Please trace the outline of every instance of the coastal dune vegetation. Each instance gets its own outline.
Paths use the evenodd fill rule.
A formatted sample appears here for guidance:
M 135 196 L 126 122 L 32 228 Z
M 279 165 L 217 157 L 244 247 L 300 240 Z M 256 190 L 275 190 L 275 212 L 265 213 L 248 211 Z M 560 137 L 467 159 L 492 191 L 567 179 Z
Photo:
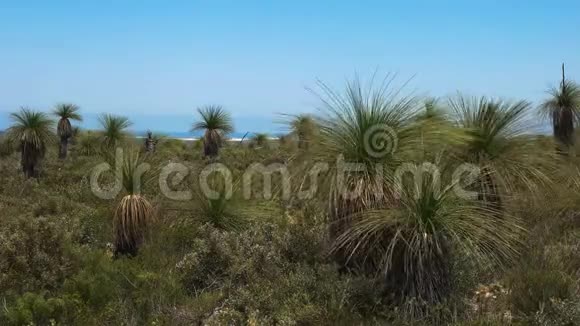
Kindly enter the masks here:
M 226 141 L 236 127 L 226 107 L 211 104 L 192 111 L 191 131 L 204 133 L 201 139 L 187 142 L 162 136 L 152 127 L 142 139 L 130 133 L 131 118 L 104 113 L 99 116 L 100 130 L 83 130 L 74 126 L 82 120 L 82 107 L 71 103 L 59 104 L 49 113 L 24 107 L 10 115 L 12 124 L 0 137 L 0 325 L 484 325 L 580 325 L 580 174 L 575 129 L 580 121 L 580 86 L 563 74 L 541 103 L 460 93 L 439 99 L 419 97 L 398 86 L 394 74 L 364 82 L 355 78 L 339 89 L 320 82 L 314 91 L 320 104 L 314 114 L 282 115 L 279 120 L 289 132 L 276 137 L 260 132 L 243 141 Z M 540 131 L 544 124 L 551 124 L 553 135 Z

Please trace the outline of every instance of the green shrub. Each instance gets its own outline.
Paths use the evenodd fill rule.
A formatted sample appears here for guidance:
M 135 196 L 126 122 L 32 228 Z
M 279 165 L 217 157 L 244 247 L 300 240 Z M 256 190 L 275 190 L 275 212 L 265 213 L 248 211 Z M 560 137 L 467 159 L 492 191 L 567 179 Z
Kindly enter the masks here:
M 149 260 L 142 260 L 141 257 L 134 259 L 112 259 L 112 255 L 95 250 L 83 253 L 82 264 L 82 269 L 65 282 L 63 292 L 68 296 L 77 298 L 85 306 L 89 316 L 93 316 L 95 320 L 108 324 L 121 324 L 131 319 L 137 324 L 145 324 L 163 318 L 175 303 L 180 301 L 182 292 L 177 278 L 167 273 L 161 273 L 149 267 L 156 266 Z
M 17 298 L 16 303 L 6 309 L 5 319 L 8 324 L 17 325 L 54 325 L 60 322 L 65 324 L 70 323 L 79 312 L 81 308 L 78 298 L 68 296 L 52 298 L 47 298 L 44 294 L 40 294 L 27 292 L 22 296 Z
M 457 326 L 502 326 L 509 325 L 509 323 L 501 316 L 496 316 L 494 317 L 481 317 L 474 320 L 462 322 L 462 323 L 457 324 Z
M 165 138 L 158 144 L 157 148 L 158 152 L 162 153 L 165 155 L 169 155 L 173 156 L 178 157 L 188 150 L 187 142 L 181 140 L 175 139 Z
M 539 221 L 530 237 L 527 251 L 507 275 L 506 279 L 509 290 L 508 298 L 512 311 L 517 319 L 530 322 L 541 312 L 554 313 L 554 303 L 568 302 L 573 299 L 575 290 L 578 286 L 577 273 L 580 269 L 580 234 L 570 221 L 570 214 L 566 213 Z
M 75 271 L 75 257 L 68 248 L 66 242 L 66 234 L 54 223 L 45 218 L 36 218 L 25 216 L 13 220 L 3 221 L 3 225 L 0 229 L 0 275 L 0 293 L 9 294 L 20 294 L 26 292 L 34 292 L 42 290 L 55 291 L 61 287 L 66 277 Z
M 8 141 L 4 139 L 0 136 L 0 158 L 4 158 L 9 156 L 13 154 L 15 151 L 14 145 L 8 142 Z
M 344 318 L 357 316 L 357 312 L 348 308 L 349 297 L 353 290 L 350 285 L 349 279 L 339 276 L 334 266 L 326 263 L 320 251 L 321 243 L 319 230 L 299 228 L 284 230 L 270 224 L 263 224 L 240 233 L 235 233 L 220 231 L 206 225 L 201 228 L 192 251 L 183 258 L 177 265 L 182 275 L 183 285 L 193 297 L 198 298 L 206 293 L 222 293 L 226 296 L 221 300 L 220 309 L 208 309 L 204 315 L 208 323 L 237 323 L 243 321 L 253 320 L 260 324 L 327 324 Z
M 79 154 L 87 156 L 96 155 L 99 151 L 101 146 L 101 142 L 99 138 L 99 133 L 92 131 L 85 131 L 87 132 L 82 132 L 79 136 L 74 148 Z
M 48 199 L 44 200 L 37 204 L 33 211 L 33 214 L 35 217 L 46 216 L 54 215 L 58 213 L 58 205 L 57 201 L 53 198 L 46 198 Z
M 541 326 L 563 326 L 580 325 L 580 298 L 575 298 L 571 300 L 551 300 L 550 305 L 546 307 L 544 307 L 536 313 L 534 320 L 534 324 Z
M 545 305 L 549 305 L 552 299 L 564 300 L 570 297 L 572 293 L 573 280 L 567 275 L 560 270 L 556 269 L 544 268 L 538 266 L 527 269 L 520 269 L 511 276 L 508 281 L 508 286 L 510 290 L 509 301 L 515 313 L 524 316 L 532 316 Z

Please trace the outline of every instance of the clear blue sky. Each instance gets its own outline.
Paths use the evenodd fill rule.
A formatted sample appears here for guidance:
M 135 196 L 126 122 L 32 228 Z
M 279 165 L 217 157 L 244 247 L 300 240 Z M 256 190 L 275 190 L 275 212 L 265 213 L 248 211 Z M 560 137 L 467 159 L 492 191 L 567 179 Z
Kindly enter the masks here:
M 186 131 L 195 118 L 194 109 L 200 105 L 212 103 L 222 104 L 235 115 L 238 131 L 276 130 L 270 123 L 277 113 L 313 111 L 317 100 L 304 90 L 319 78 L 332 85 L 339 86 L 356 72 L 365 77 L 375 70 L 398 72 L 402 80 L 415 76 L 409 89 L 431 96 L 443 96 L 458 91 L 540 101 L 548 85 L 558 83 L 561 62 L 566 61 L 568 75 L 580 81 L 580 2 L 576 0 L 564 1 L 453 1 L 449 0 L 415 1 L 218 1 L 105 0 L 93 1 L 2 1 L 0 5 L 0 129 L 7 126 L 7 114 L 23 105 L 47 111 L 57 102 L 67 101 L 79 104 L 88 118 L 85 126 L 94 127 L 94 116 L 100 112 L 123 113 L 135 121 L 137 131 L 149 128 L 166 131 Z

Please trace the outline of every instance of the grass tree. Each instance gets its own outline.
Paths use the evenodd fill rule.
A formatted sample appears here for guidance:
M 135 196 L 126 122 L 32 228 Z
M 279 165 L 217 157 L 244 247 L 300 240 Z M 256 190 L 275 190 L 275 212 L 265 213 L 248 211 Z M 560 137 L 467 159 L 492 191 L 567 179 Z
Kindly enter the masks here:
M 366 266 L 371 266 L 376 275 L 385 280 L 390 294 L 394 294 L 406 304 L 407 312 L 412 315 L 423 312 L 424 307 L 445 301 L 453 291 L 455 285 L 453 266 L 456 258 L 467 256 L 482 267 L 501 266 L 511 260 L 517 255 L 524 231 L 518 220 L 512 217 L 501 220 L 492 219 L 493 211 L 470 200 L 459 198 L 454 191 L 457 181 L 451 181 L 452 170 L 441 164 L 437 164 L 440 174 L 424 174 L 420 180 L 408 179 L 401 183 L 399 203 L 396 207 L 361 212 L 353 226 L 340 235 L 334 245 L 334 249 L 348 253 L 348 259 L 361 256 Z
M 379 87 L 375 87 L 372 82 L 365 88 L 358 79 L 348 83 L 345 92 L 336 92 L 323 83 L 318 84 L 321 90 L 319 95 L 322 101 L 321 114 L 318 120 L 320 137 L 320 149 L 313 153 L 316 157 L 315 161 L 329 163 L 329 169 L 324 174 L 319 193 L 324 197 L 322 202 L 328 202 L 328 214 L 330 222 L 330 238 L 335 239 L 348 230 L 357 219 L 357 214 L 369 210 L 384 207 L 394 202 L 395 171 L 415 150 L 418 143 L 417 136 L 412 127 L 413 115 L 419 107 L 415 96 L 402 96 L 399 89 L 390 89 L 395 76 L 388 75 Z M 336 257 L 340 263 L 346 263 L 344 254 L 337 252 Z
M 147 136 L 144 143 L 145 149 L 146 152 L 150 152 L 151 153 L 155 151 L 156 146 L 158 142 L 158 138 L 154 137 L 152 131 L 148 130 L 147 132 Z
M 12 126 L 7 130 L 6 136 L 9 141 L 17 146 L 21 153 L 21 167 L 24 174 L 28 178 L 37 176 L 38 166 L 46 151 L 46 145 L 54 140 L 54 136 L 52 132 L 53 122 L 45 113 L 34 111 L 23 107 L 19 112 L 10 115 L 13 122 Z
M 59 147 L 59 159 L 65 159 L 67 155 L 68 151 L 68 147 L 69 141 L 74 134 L 74 130 L 71 124 L 71 120 L 82 121 L 82 118 L 78 111 L 79 111 L 79 107 L 74 104 L 67 103 L 58 105 L 52 113 L 59 118 L 57 126 L 57 134 L 60 140 Z
M 127 130 L 132 124 L 127 117 L 113 115 L 111 114 L 101 114 L 98 119 L 102 129 L 102 136 L 101 134 L 102 145 L 105 149 L 109 150 L 113 149 L 121 143 L 126 137 L 128 133 Z
M 454 112 L 458 126 L 467 132 L 468 137 L 461 149 L 459 158 L 462 162 L 474 164 L 480 169 L 480 176 L 476 183 L 479 199 L 487 203 L 489 207 L 500 211 L 502 207 L 502 193 L 506 195 L 514 192 L 517 187 L 523 187 L 529 190 L 536 190 L 539 184 L 548 183 L 550 171 L 554 158 L 547 153 L 538 149 L 533 141 L 533 136 L 528 133 L 531 127 L 529 120 L 530 103 L 523 101 L 512 102 L 481 97 L 470 97 L 459 95 L 449 100 L 449 105 Z
M 248 221 L 246 211 L 239 200 L 229 194 L 225 188 L 217 188 L 211 191 L 216 191 L 216 196 L 211 196 L 198 189 L 195 193 L 194 215 L 201 223 L 208 223 L 217 228 L 228 231 L 238 231 L 244 228 Z
M 194 123 L 192 127 L 192 132 L 205 130 L 203 137 L 203 143 L 204 155 L 208 157 L 217 157 L 220 149 L 224 142 L 224 138 L 233 131 L 233 123 L 230 114 L 220 106 L 212 105 L 203 107 L 197 109 L 201 119 L 200 121 Z
M 142 193 L 142 187 L 146 183 L 148 176 L 147 171 L 143 169 L 143 161 L 140 157 L 138 151 L 129 151 L 124 157 L 121 172 L 118 176 L 120 182 L 125 193 L 118 204 L 115 210 L 113 219 L 115 240 L 114 241 L 116 256 L 124 255 L 129 256 L 135 256 L 143 243 L 146 235 L 150 228 L 155 216 L 153 207 Z
M 255 201 L 247 198 L 242 193 L 245 187 L 251 185 L 241 185 L 242 180 L 233 180 L 231 175 L 212 172 L 205 178 L 203 182 L 196 183 L 193 189 L 193 198 L 192 205 L 194 218 L 200 222 L 209 224 L 216 228 L 227 231 L 240 231 L 245 229 L 254 220 L 265 219 L 272 216 L 276 216 L 282 213 L 276 205 L 270 205 L 266 202 Z
M 437 150 L 445 150 L 445 148 L 463 143 L 466 139 L 466 133 L 455 125 L 451 119 L 448 111 L 438 98 L 428 98 L 423 103 L 423 107 L 414 118 L 414 125 L 418 134 L 419 139 L 423 140 L 427 137 L 433 138 L 434 137 L 439 138 L 438 141 L 442 146 L 438 146 Z
M 567 80 L 565 75 L 564 64 L 562 64 L 562 80 L 558 88 L 553 88 L 548 91 L 550 97 L 541 104 L 541 112 L 552 122 L 554 137 L 567 149 L 574 145 L 575 139 L 574 130 L 576 125 L 580 119 L 580 87 L 571 80 Z
M 269 140 L 269 135 L 265 133 L 258 133 L 254 134 L 251 140 L 251 144 L 253 147 L 260 148 L 266 146 Z
M 442 302 L 451 292 L 453 283 L 452 274 L 453 258 L 467 253 L 484 264 L 491 262 L 502 262 L 513 256 L 522 230 L 514 220 L 507 217 L 497 223 L 489 217 L 496 214 L 494 209 L 454 196 L 454 183 L 441 181 L 452 179 L 451 165 L 437 162 L 430 165 L 432 172 L 425 177 L 422 172 L 424 160 L 434 155 L 433 148 L 460 143 L 466 139 L 463 132 L 450 131 L 454 128 L 431 128 L 427 120 L 445 120 L 431 118 L 421 119 L 418 115 L 422 106 L 415 97 L 403 95 L 400 88 L 390 88 L 394 77 L 388 76 L 379 87 L 373 87 L 373 82 L 365 89 L 358 80 L 350 82 L 344 92 L 337 92 L 322 84 L 323 105 L 319 119 L 320 131 L 320 147 L 316 153 L 318 161 L 332 162 L 323 178 L 321 193 L 329 206 L 330 238 L 333 242 L 333 255 L 345 270 L 382 276 L 390 292 L 401 298 L 413 297 L 422 302 Z M 419 170 L 411 179 L 401 177 L 406 169 L 418 166 Z
M 429 120 L 434 121 L 432 120 L 439 121 L 447 121 L 447 114 L 437 98 L 429 98 L 424 101 L 424 107 L 422 111 L 417 114 L 417 120 L 422 121 Z
M 298 114 L 300 115 L 290 116 L 291 119 L 286 123 L 289 125 L 291 134 L 297 138 L 298 142 L 298 149 L 307 149 L 312 142 L 314 136 L 316 132 L 316 123 L 313 116 L 308 114 Z

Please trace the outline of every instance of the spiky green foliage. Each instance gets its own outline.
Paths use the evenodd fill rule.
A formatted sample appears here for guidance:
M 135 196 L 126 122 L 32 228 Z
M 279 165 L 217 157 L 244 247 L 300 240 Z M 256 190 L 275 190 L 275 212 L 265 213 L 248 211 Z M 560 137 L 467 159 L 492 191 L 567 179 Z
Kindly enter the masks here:
M 197 110 L 202 120 L 194 123 L 191 130 L 192 132 L 204 130 L 205 132 L 203 137 L 204 151 L 204 155 L 210 157 L 216 157 L 219 153 L 219 148 L 223 145 L 224 139 L 227 135 L 233 131 L 233 123 L 230 114 L 220 106 L 213 105 L 202 107 L 197 109 Z
M 334 91 L 323 83 L 319 84 L 323 94 L 320 96 L 323 104 L 318 122 L 320 130 L 320 148 L 315 153 L 317 161 L 329 162 L 330 168 L 321 184 L 320 195 L 329 195 L 324 201 L 329 201 L 330 229 L 331 238 L 336 238 L 349 227 L 353 214 L 369 209 L 381 207 L 392 200 L 392 186 L 394 182 L 394 171 L 416 148 L 417 138 L 412 126 L 412 118 L 418 107 L 415 96 L 399 96 L 401 89 L 389 89 L 395 77 L 389 74 L 377 88 L 371 82 L 366 90 L 357 79 L 348 83 L 344 94 Z M 361 170 L 342 171 L 341 162 L 360 164 Z M 358 192 L 356 196 L 348 196 L 354 191 Z
M 54 136 L 52 132 L 53 122 L 45 113 L 35 111 L 25 108 L 21 108 L 20 112 L 9 114 L 14 124 L 7 130 L 6 137 L 10 142 L 18 146 L 21 153 L 21 166 L 25 176 L 29 178 L 37 175 L 37 170 L 39 162 L 44 156 L 46 149 L 46 144 L 54 141 Z
M 516 256 L 519 248 L 524 230 L 517 219 L 511 217 L 500 220 L 489 218 L 496 213 L 474 202 L 458 199 L 453 190 L 458 181 L 449 181 L 451 172 L 440 163 L 436 165 L 441 167 L 441 177 L 425 174 L 420 180 L 412 179 L 403 181 L 400 186 L 400 200 L 398 206 L 387 209 L 360 212 L 357 221 L 336 240 L 334 250 L 340 250 L 348 253 L 348 258 L 363 257 L 366 266 L 373 266 L 376 273 L 386 280 L 390 293 L 395 292 L 399 298 L 413 299 L 422 304 L 436 304 L 446 299 L 453 290 L 454 282 L 453 263 L 457 257 L 466 255 L 483 267 L 500 266 Z
M 401 89 L 390 90 L 394 77 L 390 75 L 377 88 L 372 81 L 367 87 L 362 86 L 358 79 L 348 83 L 344 93 L 336 92 L 323 83 L 318 83 L 322 91 L 321 99 L 323 104 L 318 122 L 320 126 L 322 153 L 330 158 L 336 159 L 336 156 L 342 154 L 346 161 L 367 164 L 390 162 L 390 165 L 397 165 L 399 158 L 416 142 L 411 138 L 415 135 L 410 127 L 413 115 L 418 111 L 418 104 L 415 96 L 400 96 Z
M 116 255 L 126 255 L 133 256 L 137 254 L 155 217 L 154 209 L 147 199 L 141 194 L 142 188 L 149 179 L 151 175 L 147 175 L 148 169 L 145 168 L 144 162 L 138 151 L 130 150 L 123 158 L 121 173 L 117 177 L 119 178 L 123 188 L 127 195 L 123 197 L 118 204 L 114 213 L 113 221 L 115 238 L 115 251 Z
M 194 189 L 193 212 L 194 218 L 203 223 L 208 223 L 217 228 L 228 231 L 239 231 L 244 228 L 249 221 L 250 217 L 261 214 L 259 210 L 250 208 L 251 203 L 240 198 L 239 189 L 239 183 L 224 178 L 218 174 L 212 173 L 207 179 L 205 185 L 199 184 Z
M 268 144 L 269 139 L 269 135 L 266 133 L 255 133 L 251 139 L 251 146 L 259 148 L 264 146 Z
M 297 138 L 298 142 L 298 148 L 303 149 L 308 149 L 309 145 L 314 141 L 314 138 L 317 132 L 317 126 L 315 120 L 313 116 L 309 114 L 300 114 L 296 115 L 287 115 L 288 119 L 284 122 L 289 126 L 290 132 L 293 136 Z
M 145 197 L 138 195 L 127 195 L 121 199 L 114 213 L 115 251 L 116 255 L 127 255 L 132 256 L 136 255 L 144 240 L 146 232 L 148 231 L 154 214 L 154 210 L 152 206 Z
M 414 125 L 419 139 L 423 141 L 427 138 L 435 138 L 438 146 L 422 146 L 423 149 L 433 152 L 433 150 L 438 151 L 444 150 L 447 148 L 463 144 L 469 139 L 465 131 L 457 127 L 453 122 L 448 110 L 442 105 L 440 100 L 436 98 L 429 98 L 424 101 L 423 107 L 415 117 Z M 427 141 L 425 145 L 429 145 L 430 141 Z
M 64 103 L 56 106 L 55 111 L 54 109 L 53 114 L 59 118 L 57 126 L 57 134 L 60 139 L 59 148 L 59 158 L 63 159 L 66 158 L 68 151 L 68 144 L 69 140 L 73 135 L 74 131 L 70 120 L 82 121 L 82 116 L 77 112 L 81 109 L 77 105 L 68 103 Z
M 424 101 L 424 109 L 417 114 L 417 120 L 423 121 L 424 120 L 447 120 L 447 113 L 444 109 L 442 105 L 440 104 L 440 100 L 436 98 L 429 98 Z
M 132 124 L 127 117 L 113 115 L 111 114 L 101 114 L 98 119 L 102 129 L 102 143 L 105 149 L 112 149 L 119 145 L 126 137 L 128 133 L 127 130 Z
M 566 148 L 571 147 L 575 141 L 574 130 L 576 125 L 580 120 L 580 87 L 573 81 L 566 79 L 564 72 L 564 65 L 562 65 L 562 80 L 558 88 L 554 87 L 548 90 L 549 98 L 544 101 L 541 106 L 541 113 L 552 122 L 554 137 Z
M 221 190 L 217 198 L 211 198 L 200 192 L 198 192 L 195 199 L 196 203 L 194 211 L 194 215 L 201 221 L 212 225 L 217 228 L 230 231 L 241 230 L 247 222 L 239 204 L 235 199 L 229 198 L 223 190 Z
M 70 138 L 73 134 L 73 129 L 71 125 L 70 120 L 78 121 L 82 121 L 82 117 L 79 113 L 80 108 L 74 104 L 58 104 L 52 113 L 60 119 L 57 126 L 57 136 L 62 137 Z
M 111 165 L 118 164 L 121 159 L 121 173 L 116 176 L 121 185 L 123 190 L 128 194 L 135 195 L 141 194 L 144 188 L 152 182 L 154 182 L 158 173 L 157 168 L 160 162 L 153 162 L 153 156 L 142 154 L 139 149 L 132 147 L 127 148 L 119 148 L 114 155 L 112 154 L 106 155 L 105 158 Z
M 477 182 L 477 189 L 479 193 L 479 198 L 498 210 L 502 208 L 502 194 L 507 195 L 513 193 L 517 186 L 523 187 L 527 190 L 536 190 L 539 184 L 547 184 L 550 180 L 549 175 L 553 166 L 555 158 L 548 154 L 538 150 L 533 141 L 533 137 L 528 134 L 533 128 L 528 119 L 529 115 L 530 103 L 525 101 L 512 102 L 481 97 L 477 98 L 459 95 L 449 100 L 449 104 L 455 113 L 457 124 L 467 132 L 469 138 L 462 147 L 462 151 L 459 156 L 462 162 L 475 164 L 480 168 L 481 176 Z

